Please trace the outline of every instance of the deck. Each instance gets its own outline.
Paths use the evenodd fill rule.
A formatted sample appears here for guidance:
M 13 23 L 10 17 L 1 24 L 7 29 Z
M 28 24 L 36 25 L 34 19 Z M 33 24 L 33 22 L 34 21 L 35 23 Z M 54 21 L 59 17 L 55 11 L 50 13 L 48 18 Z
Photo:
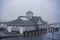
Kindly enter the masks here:
M 34 35 L 39 34 L 43 34 L 47 33 L 48 30 L 46 28 L 44 29 L 37 30 L 27 31 L 23 32 L 23 34 L 17 33 L 12 33 L 14 32 L 10 33 L 6 33 L 1 31 L 0 34 L 0 38 L 5 38 L 16 37 L 29 35 Z M 54 30 L 56 31 L 53 31 L 56 32 L 59 30 L 55 28 Z M 52 30 L 50 28 L 49 32 L 53 32 Z
M 16 33 L 6 33 L 0 32 L 0 38 L 5 38 L 16 37 L 22 36 L 22 34 Z

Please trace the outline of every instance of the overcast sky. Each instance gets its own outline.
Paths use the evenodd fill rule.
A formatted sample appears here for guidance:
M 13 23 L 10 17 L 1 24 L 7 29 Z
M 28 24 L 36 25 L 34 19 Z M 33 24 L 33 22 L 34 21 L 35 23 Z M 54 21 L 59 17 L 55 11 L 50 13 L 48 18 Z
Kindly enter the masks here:
M 59 17 L 60 19 L 60 17 L 59 13 L 60 15 L 59 10 L 60 12 L 59 8 L 60 2 L 59 4 L 60 0 L 1 0 L 1 2 L 0 3 L 1 3 L 0 7 L 1 9 L 0 18 L 4 20 L 10 20 L 8 21 L 16 19 L 18 16 L 25 16 L 27 11 L 31 10 L 34 14 L 34 16 L 41 16 L 43 20 L 50 22 L 48 23 L 52 23 L 57 22 L 57 20 L 60 20 Z

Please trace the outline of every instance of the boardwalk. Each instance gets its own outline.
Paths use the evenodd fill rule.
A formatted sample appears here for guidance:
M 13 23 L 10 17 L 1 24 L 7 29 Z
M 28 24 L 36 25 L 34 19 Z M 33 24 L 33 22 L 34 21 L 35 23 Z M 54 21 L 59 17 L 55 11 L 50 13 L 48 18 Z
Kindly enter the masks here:
M 22 36 L 22 34 L 14 33 L 8 33 L 0 32 L 0 38 L 4 38 L 13 37 L 17 37 Z
M 11 37 L 17 37 L 21 36 L 25 35 L 23 36 L 31 35 L 42 34 L 46 34 L 48 30 L 46 29 L 41 29 L 39 30 L 27 31 L 22 34 L 13 32 L 8 33 L 7 31 L 7 33 L 5 32 L 0 31 L 0 38 L 4 38 Z M 54 32 L 57 32 L 59 30 L 55 29 L 54 28 L 55 31 Z M 53 32 L 51 29 L 48 29 L 52 31 L 49 31 L 50 33 Z

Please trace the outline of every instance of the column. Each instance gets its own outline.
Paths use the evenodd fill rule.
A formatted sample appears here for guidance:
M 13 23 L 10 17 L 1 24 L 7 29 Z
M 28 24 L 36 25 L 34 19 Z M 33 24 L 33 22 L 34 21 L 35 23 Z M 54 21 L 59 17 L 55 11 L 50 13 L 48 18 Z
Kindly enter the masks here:
M 8 27 L 8 32 L 11 32 L 11 27 Z
M 23 27 L 20 27 L 20 31 L 19 31 L 22 35 L 23 33 Z

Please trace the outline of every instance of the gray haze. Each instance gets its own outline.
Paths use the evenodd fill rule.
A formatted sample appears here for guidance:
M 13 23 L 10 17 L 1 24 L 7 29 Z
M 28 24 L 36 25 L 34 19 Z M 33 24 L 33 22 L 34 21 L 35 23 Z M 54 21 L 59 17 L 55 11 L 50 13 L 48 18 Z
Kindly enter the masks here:
M 59 13 L 59 5 L 58 7 L 59 3 L 58 4 L 59 0 L 2 0 L 2 1 L 1 5 L 2 3 L 1 10 L 2 10 L 0 14 L 1 16 L 2 14 L 1 19 L 4 20 L 8 20 L 8 21 L 16 19 L 18 16 L 25 16 L 27 11 L 31 10 L 34 14 L 34 16 L 41 16 L 43 20 L 44 19 L 46 21 L 50 22 L 48 23 L 53 23 L 57 22 L 57 19 L 59 21 L 60 16 L 59 15 L 60 11 Z

